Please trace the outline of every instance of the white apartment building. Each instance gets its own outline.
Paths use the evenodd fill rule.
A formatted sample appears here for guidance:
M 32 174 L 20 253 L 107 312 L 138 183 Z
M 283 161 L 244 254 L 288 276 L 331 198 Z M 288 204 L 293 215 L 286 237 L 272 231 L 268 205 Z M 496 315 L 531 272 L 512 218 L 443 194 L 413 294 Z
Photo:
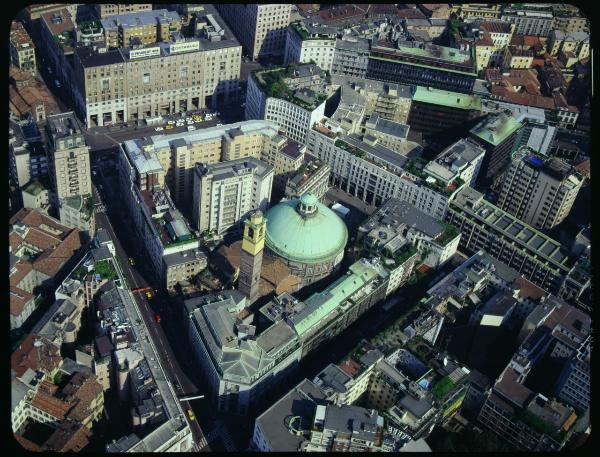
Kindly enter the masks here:
M 219 12 L 243 45 L 244 53 L 254 60 L 260 57 L 271 55 L 283 55 L 285 46 L 287 28 L 290 23 L 292 4 L 240 4 L 224 3 L 215 5 Z
M 274 174 L 273 167 L 262 161 L 250 157 L 207 165 L 197 165 L 194 171 L 193 210 L 193 220 L 199 232 L 210 230 L 221 234 L 239 222 L 246 218 L 251 211 L 258 209 L 265 213 L 269 205 Z
M 323 70 L 331 71 L 333 63 L 337 33 L 337 29 L 333 27 L 321 26 L 315 26 L 299 22 L 294 22 L 288 27 L 287 32 L 284 59 L 284 64 L 297 63 L 308 63 L 313 61 Z
M 307 134 L 312 125 L 321 120 L 324 115 L 326 100 L 324 95 L 318 94 L 312 94 L 303 100 L 293 101 L 275 97 L 268 97 L 258 81 L 256 75 L 252 75 L 248 80 L 246 103 L 245 119 L 263 119 L 278 124 L 283 134 L 300 143 L 306 143 Z
M 317 125 L 309 131 L 306 151 L 328 164 L 331 168 L 330 180 L 331 184 L 359 198 L 367 203 L 379 206 L 392 196 L 410 203 L 425 213 L 440 219 L 444 216 L 450 197 L 462 186 L 445 187 L 426 175 L 418 176 L 404 169 L 410 166 L 413 160 L 403 156 L 380 145 L 371 146 L 357 139 L 341 134 L 337 136 L 322 125 Z
M 469 186 L 474 186 L 485 154 L 485 149 L 476 144 L 465 139 L 461 139 L 444 150 L 433 160 L 425 166 L 424 172 L 436 179 L 448 184 L 458 178 L 459 178 Z

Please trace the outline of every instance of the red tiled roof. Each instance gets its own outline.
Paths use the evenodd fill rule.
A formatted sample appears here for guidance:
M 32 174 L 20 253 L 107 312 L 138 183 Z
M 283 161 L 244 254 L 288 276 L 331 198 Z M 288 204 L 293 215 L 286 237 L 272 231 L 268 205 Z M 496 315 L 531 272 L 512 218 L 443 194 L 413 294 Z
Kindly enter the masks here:
M 422 273 L 427 273 L 430 269 L 430 267 L 425 264 L 423 264 L 418 267 L 418 271 L 420 271 Z
M 33 299 L 34 295 L 20 288 L 11 285 L 10 290 L 10 314 L 14 316 L 19 316 L 22 312 L 25 306 L 29 301 Z
M 30 334 L 11 355 L 11 367 L 16 373 L 17 377 L 21 377 L 25 372 L 29 368 L 35 371 L 40 370 L 51 372 L 62 364 L 63 359 L 60 355 L 59 348 L 45 338 Z M 41 341 L 42 344 L 39 348 L 34 346 L 34 341 Z
M 398 11 L 397 15 L 401 18 L 408 19 L 426 19 L 426 17 L 424 13 L 417 9 L 404 8 L 406 9 L 398 10 Z
M 339 368 L 347 374 L 352 378 L 353 378 L 360 369 L 360 365 L 354 360 L 350 358 L 344 362 L 339 365 Z
M 554 109 L 555 107 L 554 99 L 551 97 L 547 97 L 539 95 L 535 95 L 524 93 L 516 93 L 512 90 L 508 88 L 500 86 L 492 86 L 491 90 L 491 94 L 498 97 L 502 100 L 511 103 L 547 109 Z
M 545 291 L 529 281 L 522 277 L 517 278 L 517 284 L 520 286 L 519 295 L 520 298 L 527 298 L 536 301 L 547 295 Z
M 588 178 L 590 177 L 590 160 L 586 159 L 574 167 L 575 169 L 584 175 Z

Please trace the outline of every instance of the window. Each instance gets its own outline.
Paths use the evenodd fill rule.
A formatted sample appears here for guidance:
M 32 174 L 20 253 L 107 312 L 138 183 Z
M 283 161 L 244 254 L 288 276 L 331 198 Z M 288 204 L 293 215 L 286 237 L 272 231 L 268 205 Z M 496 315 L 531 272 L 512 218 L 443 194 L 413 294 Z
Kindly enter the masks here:
M 102 84 L 101 88 L 102 92 L 109 91 L 110 89 L 110 79 L 106 78 L 104 79 L 102 79 Z
M 144 73 L 143 76 L 143 84 L 149 84 L 150 82 L 150 73 Z

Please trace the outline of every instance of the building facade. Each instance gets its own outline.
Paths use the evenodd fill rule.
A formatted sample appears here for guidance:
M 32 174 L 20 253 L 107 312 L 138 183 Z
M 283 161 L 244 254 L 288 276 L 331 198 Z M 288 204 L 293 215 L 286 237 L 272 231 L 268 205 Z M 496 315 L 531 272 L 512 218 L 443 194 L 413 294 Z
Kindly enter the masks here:
M 86 144 L 83 133 L 73 112 L 51 116 L 47 119 L 46 132 L 48 140 L 50 161 L 49 169 L 55 197 L 57 201 L 69 197 L 91 195 L 91 176 L 89 148 Z
M 510 156 L 520 128 L 521 124 L 514 119 L 510 114 L 501 112 L 488 114 L 485 118 L 470 131 L 472 140 L 486 151 L 479 176 L 479 183 L 488 183 L 496 181 L 503 171 L 510 162 Z
M 35 47 L 33 42 L 21 22 L 15 21 L 11 22 L 11 27 L 9 43 L 10 43 L 10 54 L 11 62 L 20 69 L 35 74 L 37 70 L 35 54 Z
M 301 22 L 294 22 L 288 27 L 287 31 L 284 58 L 284 64 L 297 63 L 308 63 L 313 60 L 321 69 L 328 71 L 332 70 L 337 33 L 337 29 L 325 26 L 317 27 Z
M 560 223 L 567 217 L 583 183 L 583 178 L 562 160 L 555 158 L 545 158 L 524 148 L 513 154 L 511 165 L 505 174 L 497 206 L 539 230 L 549 230 Z
M 518 271 L 524 277 L 539 287 L 551 293 L 557 293 L 573 262 L 567 250 L 559 243 L 485 200 L 482 194 L 468 186 L 459 191 L 449 204 L 446 220 L 456 226 L 462 234 L 459 247 L 467 253 L 474 253 L 481 249 Z
M 104 51 L 87 47 L 77 48 L 74 55 L 74 99 L 78 111 L 88 127 L 108 125 L 125 122 L 142 120 L 146 118 L 216 106 L 237 100 L 239 93 L 239 81 L 241 58 L 241 46 L 211 6 L 206 4 L 204 15 L 197 20 L 205 23 L 195 38 L 169 40 L 136 48 L 123 48 Z
M 336 75 L 353 77 L 359 79 L 367 78 L 367 69 L 369 60 L 370 46 L 369 41 L 365 39 L 355 38 L 347 38 L 345 39 L 336 39 L 334 54 L 331 71 Z
M 329 188 L 329 176 L 331 169 L 329 165 L 317 159 L 312 159 L 301 167 L 295 175 L 287 180 L 285 191 L 285 197 L 289 199 L 294 198 L 298 198 L 307 193 L 311 193 L 321 202 Z
M 152 10 L 152 4 L 138 3 L 132 4 L 96 4 L 94 5 L 96 13 L 99 18 L 103 19 L 109 16 L 114 15 L 118 15 L 135 12 L 144 11 L 148 11 Z
M 417 174 L 417 169 L 409 166 L 413 161 L 379 145 L 371 146 L 355 138 L 341 134 L 337 136 L 325 127 L 317 125 L 308 134 L 307 151 L 331 167 L 330 183 L 370 204 L 379 206 L 392 196 L 407 201 L 426 213 L 438 218 L 442 218 L 446 210 L 448 199 L 456 190 L 454 184 L 450 187 L 431 184 L 426 180 L 427 176 L 418 176 L 406 169 L 411 168 Z
M 247 217 L 251 211 L 258 209 L 264 212 L 268 209 L 273 181 L 273 167 L 252 157 L 205 165 L 197 165 L 194 171 L 193 204 L 193 219 L 199 231 L 214 231 L 220 235 Z
M 417 86 L 415 90 L 407 123 L 413 131 L 421 132 L 425 135 L 431 135 L 443 132 L 463 124 L 468 121 L 481 116 L 481 102 L 480 97 L 427 87 Z
M 470 94 L 477 76 L 474 47 L 468 51 L 428 44 L 421 48 L 415 47 L 409 42 L 400 42 L 397 49 L 376 46 L 372 47 L 368 60 L 367 77 L 374 79 L 399 83 L 433 87 L 437 89 Z
M 224 20 L 229 24 L 244 48 L 244 53 L 254 60 L 260 57 L 269 56 L 279 56 L 284 54 L 287 28 L 290 23 L 291 15 L 291 4 L 219 4 L 217 7 Z

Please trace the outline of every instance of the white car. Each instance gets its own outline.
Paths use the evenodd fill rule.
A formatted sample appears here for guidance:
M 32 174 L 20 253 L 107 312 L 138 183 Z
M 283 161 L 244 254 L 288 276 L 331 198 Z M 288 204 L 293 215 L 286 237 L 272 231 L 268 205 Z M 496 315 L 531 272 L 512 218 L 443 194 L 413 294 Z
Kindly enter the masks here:
M 61 86 L 60 82 L 57 80 L 55 80 L 55 84 L 57 88 L 60 88 Z
M 187 122 L 186 122 L 188 126 L 191 125 L 195 124 L 194 123 L 194 121 L 190 119 L 191 120 L 187 120 Z
M 158 131 L 163 131 L 164 129 L 163 127 L 159 126 L 155 128 L 155 131 L 160 132 Z
M 187 128 L 188 131 L 192 131 L 196 130 L 196 127 L 192 125 L 188 125 Z
M 167 123 L 168 125 L 172 125 L 175 124 L 175 121 L 171 120 L 168 120 Z
M 217 123 L 217 126 L 221 126 L 224 124 L 220 123 Z

